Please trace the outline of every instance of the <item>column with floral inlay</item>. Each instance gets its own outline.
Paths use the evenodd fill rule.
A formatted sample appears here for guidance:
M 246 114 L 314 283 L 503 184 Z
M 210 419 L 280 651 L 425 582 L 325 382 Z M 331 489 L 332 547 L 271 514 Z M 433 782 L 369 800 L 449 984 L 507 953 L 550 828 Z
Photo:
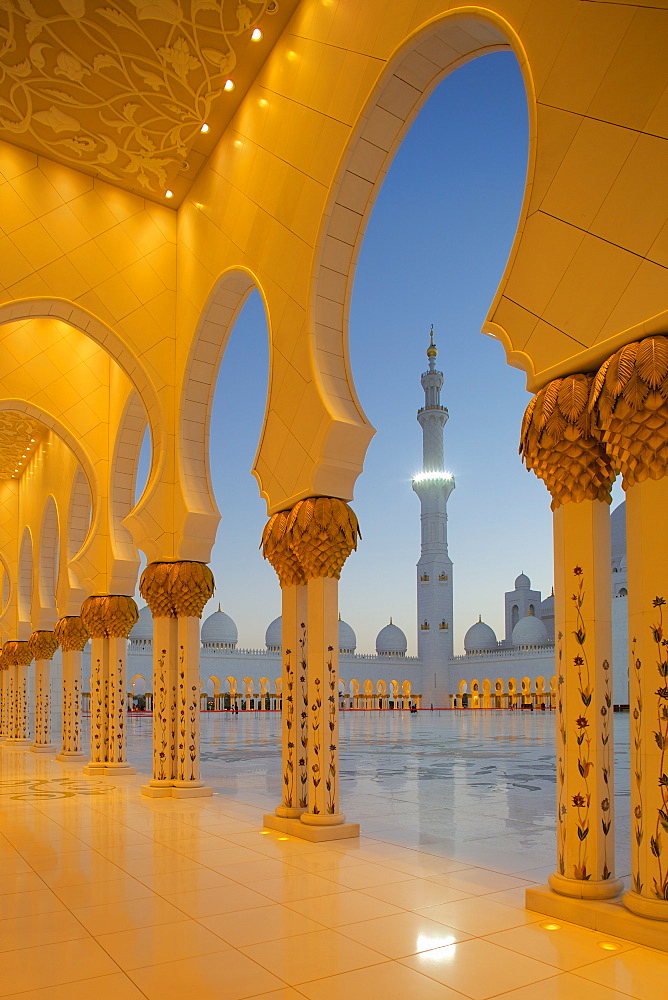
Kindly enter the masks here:
M 55 752 L 57 748 L 51 742 L 51 708 L 50 673 L 51 661 L 58 647 L 58 642 L 53 631 L 39 630 L 32 633 L 28 641 L 29 646 L 35 661 L 34 716 L 34 739 L 30 748 L 33 753 L 48 753 Z
M 54 628 L 54 632 L 62 651 L 62 739 L 61 750 L 56 756 L 57 760 L 63 761 L 84 759 L 87 755 L 81 750 L 80 743 L 81 708 L 81 666 L 82 652 L 89 638 L 80 616 L 67 616 L 58 620 Z
M 32 653 L 27 641 L 8 641 L 3 646 L 3 653 L 9 668 L 8 674 L 9 704 L 9 721 L 8 725 L 9 735 L 6 741 L 6 746 L 21 747 L 28 746 L 31 742 L 29 737 L 28 698 L 28 669 L 32 659 Z

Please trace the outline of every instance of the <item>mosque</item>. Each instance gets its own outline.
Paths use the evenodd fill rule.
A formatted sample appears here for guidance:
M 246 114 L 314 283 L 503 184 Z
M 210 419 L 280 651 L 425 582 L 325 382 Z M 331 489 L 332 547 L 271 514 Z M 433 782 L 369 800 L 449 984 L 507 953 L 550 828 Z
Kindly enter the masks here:
M 417 613 L 418 657 L 407 656 L 407 636 L 391 619 L 376 636 L 375 653 L 358 653 L 354 628 L 338 616 L 339 708 L 387 710 L 453 707 L 484 708 L 553 707 L 556 698 L 554 594 L 544 599 L 522 572 L 504 597 L 505 637 L 499 641 L 493 629 L 480 618 L 464 635 L 464 655 L 453 654 L 453 565 L 447 549 L 447 501 L 456 483 L 444 466 L 443 431 L 449 415 L 440 398 L 444 377 L 436 368 L 437 350 L 432 332 L 427 353 L 429 369 L 420 378 L 426 399 L 417 416 L 423 435 L 423 469 L 412 482 L 421 504 L 422 550 L 417 569 Z M 276 710 L 282 708 L 281 616 L 267 626 L 264 649 L 240 648 L 236 623 L 220 607 L 202 622 L 200 658 L 201 708 L 206 709 Z M 625 509 L 623 503 L 612 513 L 613 691 L 615 705 L 628 705 L 628 671 L 625 652 L 627 638 L 626 609 Z M 127 689 L 130 702 L 152 708 L 153 620 L 149 607 L 145 605 L 129 635 Z
M 5 994 L 219 998 L 221 980 L 237 998 L 281 993 L 432 996 L 441 988 L 466 996 L 519 998 L 556 984 L 555 965 L 587 990 L 621 986 L 635 1000 L 665 994 L 665 968 L 645 949 L 620 950 L 620 938 L 666 950 L 668 910 L 665 819 L 668 814 L 668 664 L 665 651 L 668 548 L 668 227 L 666 216 L 668 14 L 665 3 L 496 0 L 465 6 L 446 0 L 261 0 L 113 0 L 1 0 L 0 53 L 0 728 L 3 913 L 10 925 L 2 968 Z M 421 505 L 416 660 L 407 659 L 405 636 L 394 622 L 380 630 L 376 654 L 359 657 L 349 628 L 339 620 L 339 575 L 360 538 L 352 498 L 373 432 L 354 381 L 348 341 L 350 303 L 367 222 L 395 154 L 434 88 L 463 65 L 496 52 L 512 53 L 522 74 L 529 134 L 525 194 L 508 260 L 481 328 L 526 375 L 527 406 L 519 433 L 521 460 L 546 486 L 553 521 L 555 597 L 544 600 L 522 572 L 507 597 L 503 639 L 479 620 L 467 633 L 463 657 L 453 651 L 453 568 L 447 545 L 447 501 L 456 485 L 443 460 L 442 378 L 431 343 L 422 383 L 423 467 L 412 483 Z M 556 734 L 555 861 L 546 872 L 526 867 L 525 817 L 496 802 L 463 815 L 456 785 L 446 808 L 426 809 L 413 790 L 386 810 L 415 820 L 410 838 L 353 841 L 379 808 L 376 797 L 350 810 L 339 742 L 339 706 L 447 706 L 466 703 L 552 701 Z M 261 544 L 281 587 L 280 689 L 277 624 L 264 651 L 240 651 L 236 630 L 222 610 L 199 622 L 215 586 L 209 563 L 220 518 L 212 488 L 210 426 L 216 380 L 235 320 L 253 289 L 262 296 L 270 337 L 264 418 L 253 469 L 267 513 Z M 200 693 L 208 700 L 282 701 L 280 776 L 262 798 L 230 799 L 232 786 L 200 772 Z M 127 755 L 127 684 L 153 695 L 150 761 L 139 776 Z M 557 920 L 525 927 L 520 905 L 491 941 L 482 932 L 496 895 L 521 883 L 529 908 Z M 424 909 L 453 904 L 470 914 L 453 949 L 423 930 Z M 238 937 L 259 923 L 254 914 L 291 900 L 308 912 L 319 925 L 267 920 L 266 936 Z M 616 765 L 612 703 L 627 704 L 631 764 Z M 448 722 L 537 726 L 545 716 L 448 714 Z M 135 500 L 136 471 L 147 427 L 152 451 L 146 489 Z M 447 811 L 460 819 L 440 859 L 429 851 Z M 82 685 L 89 690 L 90 740 L 81 735 Z M 611 491 L 618 476 L 627 501 L 610 516 Z M 406 887 L 379 885 L 379 866 L 402 877 Z M 397 901 L 396 935 L 377 925 Z M 203 913 L 228 923 L 219 936 L 201 925 Z M 470 832 L 485 830 L 472 874 Z M 410 730 L 404 714 L 372 719 Z M 616 769 L 627 817 L 616 816 Z M 142 558 L 140 628 L 135 597 Z M 339 927 L 356 926 L 357 941 L 339 934 Z M 223 856 L 231 879 L 214 870 Z

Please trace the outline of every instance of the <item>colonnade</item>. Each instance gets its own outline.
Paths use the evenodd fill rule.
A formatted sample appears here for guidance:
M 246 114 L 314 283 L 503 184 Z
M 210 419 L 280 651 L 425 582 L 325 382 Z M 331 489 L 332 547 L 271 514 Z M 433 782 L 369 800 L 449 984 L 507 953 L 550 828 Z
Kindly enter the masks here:
M 554 531 L 557 698 L 557 869 L 548 881 L 557 893 L 582 899 L 606 899 L 620 894 L 623 885 L 614 872 L 614 775 L 611 672 L 612 660 L 609 509 L 612 483 L 620 471 L 626 498 L 631 734 L 631 833 L 632 887 L 623 897 L 626 907 L 640 915 L 668 921 L 668 633 L 665 618 L 668 547 L 668 337 L 659 336 L 628 344 L 611 356 L 596 373 L 576 373 L 550 382 L 532 398 L 524 418 L 520 449 L 526 465 L 544 481 L 552 497 Z

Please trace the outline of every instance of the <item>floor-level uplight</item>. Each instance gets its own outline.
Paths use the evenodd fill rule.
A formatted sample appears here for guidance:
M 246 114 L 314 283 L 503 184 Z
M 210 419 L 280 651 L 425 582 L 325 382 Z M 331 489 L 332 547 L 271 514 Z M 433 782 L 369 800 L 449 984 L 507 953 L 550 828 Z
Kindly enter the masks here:
M 256 27 L 253 31 L 251 35 L 251 41 L 258 41 L 262 39 L 263 35 L 262 31 Z
M 621 949 L 621 945 L 615 942 L 604 941 L 599 943 L 599 945 L 602 949 L 612 951 Z
M 233 81 L 231 79 L 227 79 L 224 85 L 224 90 L 229 92 L 233 90 L 235 85 Z
M 553 931 L 561 929 L 561 925 L 555 923 L 549 922 L 545 922 L 538 925 L 543 929 Z

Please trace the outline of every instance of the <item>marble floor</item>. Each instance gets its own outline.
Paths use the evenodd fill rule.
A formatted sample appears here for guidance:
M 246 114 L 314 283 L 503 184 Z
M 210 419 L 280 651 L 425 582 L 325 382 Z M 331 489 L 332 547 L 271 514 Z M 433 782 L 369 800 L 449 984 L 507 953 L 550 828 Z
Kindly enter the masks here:
M 261 829 L 261 812 L 273 809 L 280 785 L 279 720 L 276 715 L 202 716 L 203 773 L 216 792 L 210 799 L 143 799 L 138 792 L 150 765 L 150 718 L 129 720 L 128 754 L 141 773 L 121 779 L 84 778 L 79 770 L 25 751 L 0 749 L 0 996 L 36 1000 L 184 1000 L 344 1000 L 571 1000 L 586 994 L 588 1000 L 660 1000 L 668 994 L 668 955 L 525 910 L 524 887 L 544 881 L 552 866 L 554 831 L 553 718 L 545 713 L 345 714 L 341 724 L 342 807 L 363 828 L 360 839 L 315 845 Z M 626 756 L 627 719 L 616 719 L 618 754 L 617 794 L 622 815 L 628 803 Z M 627 871 L 620 851 L 617 870 Z

